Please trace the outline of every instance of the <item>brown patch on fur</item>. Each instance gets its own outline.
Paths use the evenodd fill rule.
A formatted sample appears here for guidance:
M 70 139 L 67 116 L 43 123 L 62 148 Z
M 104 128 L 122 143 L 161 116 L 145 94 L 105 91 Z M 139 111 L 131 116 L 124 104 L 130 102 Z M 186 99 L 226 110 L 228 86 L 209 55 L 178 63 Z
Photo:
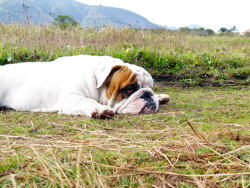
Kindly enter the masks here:
M 121 89 L 122 89 L 129 85 L 137 83 L 137 81 L 136 74 L 131 71 L 127 66 L 118 65 L 113 67 L 111 72 L 106 81 L 107 81 L 106 88 L 107 88 L 106 93 L 106 97 L 115 101 L 120 102 L 123 98 L 121 91 Z

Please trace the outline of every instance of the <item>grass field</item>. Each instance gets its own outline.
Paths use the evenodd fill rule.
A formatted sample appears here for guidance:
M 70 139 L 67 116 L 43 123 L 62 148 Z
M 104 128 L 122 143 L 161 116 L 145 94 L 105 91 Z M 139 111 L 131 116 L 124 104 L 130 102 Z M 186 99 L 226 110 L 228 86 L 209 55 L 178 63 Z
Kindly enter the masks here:
M 0 25 L 0 65 L 26 61 L 49 61 L 61 56 L 82 54 L 101 55 L 108 55 L 119 58 L 127 62 L 143 66 L 158 80 L 166 80 L 155 84 L 153 90 L 158 93 L 165 93 L 171 96 L 170 102 L 162 106 L 157 113 L 145 115 L 117 115 L 112 119 L 105 120 L 93 119 L 80 116 L 68 116 L 55 113 L 36 113 L 9 111 L 0 111 L 0 187 L 234 187 L 250 187 L 250 123 L 249 119 L 250 93 L 249 85 L 250 77 L 250 38 L 235 35 L 219 36 L 221 35 L 206 36 L 192 35 L 178 31 L 125 29 L 121 30 L 109 28 L 101 32 L 94 29 L 71 28 L 64 30 L 49 26 Z M 176 86 L 218 85 L 223 87 L 178 87 Z M 233 87 L 225 85 L 239 85 Z
M 16 62 L 27 61 L 49 61 L 61 56 L 70 55 L 86 54 L 97 55 L 107 55 L 119 58 L 127 62 L 139 65 L 145 67 L 151 74 L 167 76 L 168 80 L 182 82 L 209 82 L 222 82 L 230 80 L 235 82 L 244 84 L 250 81 L 250 38 L 237 35 L 230 35 L 222 36 L 218 35 L 206 36 L 193 35 L 177 31 L 159 30 L 140 30 L 127 28 L 123 30 L 108 28 L 104 31 L 100 31 L 93 29 L 71 28 L 64 30 L 50 26 L 46 26 L 42 27 L 38 26 L 8 25 L 0 25 L 0 65 Z
M 0 112 L 0 187 L 75 187 L 83 186 L 90 187 L 249 187 L 250 183 L 249 159 L 250 153 L 250 129 L 249 118 L 250 92 L 248 86 L 234 87 L 223 87 L 215 88 L 211 87 L 197 88 L 164 87 L 161 83 L 157 83 L 154 90 L 161 93 L 168 93 L 171 97 L 170 103 L 162 105 L 158 113 L 147 115 L 116 115 L 112 120 L 95 120 L 79 116 L 68 116 L 55 113 L 35 113 L 8 111 Z

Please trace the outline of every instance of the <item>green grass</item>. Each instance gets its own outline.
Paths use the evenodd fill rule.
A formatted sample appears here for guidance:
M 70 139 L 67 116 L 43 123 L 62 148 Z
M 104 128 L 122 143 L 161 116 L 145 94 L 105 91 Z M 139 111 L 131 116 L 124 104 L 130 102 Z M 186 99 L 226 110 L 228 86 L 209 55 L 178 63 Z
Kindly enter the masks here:
M 215 87 L 195 88 L 166 87 L 161 83 L 157 83 L 154 90 L 160 93 L 168 93 L 171 97 L 170 103 L 161 106 L 157 113 L 144 115 L 115 115 L 114 119 L 104 120 L 92 119 L 80 116 L 68 116 L 55 113 L 36 113 L 9 111 L 0 113 L 0 187 L 22 186 L 33 187 L 66 187 L 83 185 L 87 187 L 155 187 L 161 186 L 184 187 L 246 187 L 250 185 L 249 159 L 250 130 L 249 117 L 250 93 L 249 86 L 231 87 Z
M 228 36 L 222 36 L 218 35 L 210 36 L 201 36 L 188 34 L 176 31 L 158 30 L 146 30 L 142 32 L 135 29 L 126 29 L 122 30 L 110 28 L 102 32 L 94 29 L 83 29 L 76 27 L 63 30 L 59 28 L 48 26 L 41 27 L 32 25 L 28 27 L 21 25 L 0 25 L 0 65 L 17 62 L 30 61 L 50 61 L 62 56 L 83 54 L 100 55 L 107 55 L 119 58 L 127 62 L 145 67 L 151 74 L 155 75 L 170 76 L 169 80 L 188 82 L 197 82 L 210 81 L 215 82 L 231 80 L 243 83 L 249 82 L 250 78 L 250 38 L 236 35 Z
M 234 187 L 246 187 L 250 185 L 249 175 L 250 137 L 249 111 L 250 101 L 249 78 L 250 68 L 250 38 L 235 35 L 229 36 L 199 36 L 176 31 L 156 30 L 146 30 L 142 32 L 135 29 L 126 29 L 122 30 L 110 28 L 102 32 L 92 29 L 71 28 L 64 30 L 49 26 L 42 26 L 4 25 L 0 24 L 0 65 L 18 62 L 33 61 L 50 61 L 62 56 L 83 54 L 100 55 L 108 55 L 119 58 L 127 62 L 143 66 L 154 76 L 162 76 L 165 82 L 157 83 L 154 88 L 155 92 L 168 94 L 172 97 L 169 103 L 160 107 L 158 113 L 145 115 L 116 115 L 113 119 L 107 120 L 92 119 L 80 116 L 68 116 L 55 113 L 36 113 L 9 111 L 0 111 L 0 187 L 78 187 L 83 185 L 87 187 Z M 221 85 L 220 82 L 228 85 L 237 83 L 241 85 L 236 87 L 169 87 L 171 81 L 176 85 Z

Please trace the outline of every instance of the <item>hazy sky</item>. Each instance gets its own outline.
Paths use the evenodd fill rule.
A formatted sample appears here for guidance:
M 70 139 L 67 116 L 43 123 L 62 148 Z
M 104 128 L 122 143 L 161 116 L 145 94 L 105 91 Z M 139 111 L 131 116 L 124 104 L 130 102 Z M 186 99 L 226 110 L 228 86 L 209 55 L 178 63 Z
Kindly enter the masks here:
M 123 8 L 134 12 L 143 16 L 152 22 L 161 25 L 181 27 L 186 26 L 193 24 L 197 24 L 202 26 L 206 28 L 210 28 L 217 32 L 221 27 L 225 27 L 229 29 L 235 25 L 240 32 L 250 29 L 250 0 L 77 0 L 77 1 L 92 5 L 99 5 L 115 7 Z

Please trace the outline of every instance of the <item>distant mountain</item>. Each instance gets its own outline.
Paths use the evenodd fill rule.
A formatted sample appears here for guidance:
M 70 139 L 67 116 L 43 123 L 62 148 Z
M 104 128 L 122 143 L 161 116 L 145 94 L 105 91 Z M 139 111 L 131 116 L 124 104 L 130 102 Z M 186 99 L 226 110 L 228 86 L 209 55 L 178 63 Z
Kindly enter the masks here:
M 124 9 L 102 6 L 93 5 L 93 6 L 84 4 L 73 0 L 0 0 L 0 22 L 7 24 L 8 23 L 18 22 L 19 23 L 25 23 L 29 20 L 36 24 L 51 24 L 57 15 L 67 15 L 71 17 L 75 20 L 79 22 L 82 27 L 95 27 L 110 26 L 122 28 L 123 27 L 146 28 L 151 28 L 164 27 L 150 22 L 145 18 L 133 12 Z
M 191 29 L 195 29 L 204 28 L 205 30 L 205 28 L 201 26 L 196 24 L 191 24 L 193 25 L 186 26 Z
M 180 27 L 176 27 L 172 26 L 172 27 L 165 26 L 166 29 L 173 30 L 178 30 L 179 28 Z

